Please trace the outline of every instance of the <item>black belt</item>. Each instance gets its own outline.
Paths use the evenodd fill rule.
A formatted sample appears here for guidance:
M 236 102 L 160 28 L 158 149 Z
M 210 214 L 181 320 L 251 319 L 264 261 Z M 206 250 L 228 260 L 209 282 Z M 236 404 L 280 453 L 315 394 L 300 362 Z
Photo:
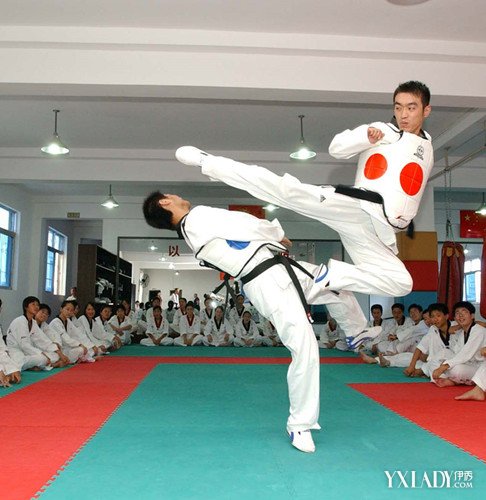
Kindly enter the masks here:
M 391 226 L 397 229 L 401 229 L 390 223 L 387 215 L 385 210 L 385 206 L 383 198 L 379 193 L 372 191 L 366 190 L 344 185 L 337 185 L 335 188 L 335 193 L 345 195 L 354 198 L 379 204 L 381 205 L 386 219 Z M 414 224 L 412 219 L 407 227 L 407 231 L 406 233 L 408 237 L 413 239 L 414 235 Z
M 312 317 L 310 311 L 310 307 L 306 300 L 303 290 L 293 268 L 294 267 L 300 270 L 312 279 L 314 279 L 313 275 L 298 263 L 292 259 L 283 255 L 275 255 L 274 257 L 266 260 L 257 265 L 253 270 L 241 278 L 242 283 L 245 284 L 249 282 L 273 266 L 281 264 L 285 267 L 296 289 L 307 316 L 310 323 L 313 323 Z
M 212 293 L 216 295 L 217 295 L 220 290 L 225 286 L 227 291 L 226 300 L 227 302 L 228 294 L 232 297 L 232 298 L 235 303 L 236 303 L 236 296 L 232 287 L 229 283 L 229 281 L 231 277 L 228 273 L 224 273 L 223 281 L 222 282 L 219 286 L 214 289 Z

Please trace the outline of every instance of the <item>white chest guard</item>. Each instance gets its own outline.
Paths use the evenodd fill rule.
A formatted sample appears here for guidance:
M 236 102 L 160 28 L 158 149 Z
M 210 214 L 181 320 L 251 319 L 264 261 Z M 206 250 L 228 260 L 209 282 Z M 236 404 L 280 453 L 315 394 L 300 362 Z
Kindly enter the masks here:
M 379 145 L 360 154 L 355 182 L 355 186 L 379 193 L 383 197 L 385 214 L 390 224 L 400 229 L 405 228 L 416 215 L 429 176 L 433 165 L 433 148 L 430 140 L 407 132 L 396 132 L 402 136 L 395 143 Z
M 282 246 L 277 246 L 275 242 L 265 241 L 253 241 L 247 242 L 233 241 L 216 238 L 204 245 L 195 255 L 197 259 L 207 262 L 216 268 L 229 274 L 233 277 L 238 277 L 242 272 L 247 273 L 255 267 L 259 263 L 274 256 L 268 247 L 272 247 L 277 250 L 282 251 L 287 250 Z

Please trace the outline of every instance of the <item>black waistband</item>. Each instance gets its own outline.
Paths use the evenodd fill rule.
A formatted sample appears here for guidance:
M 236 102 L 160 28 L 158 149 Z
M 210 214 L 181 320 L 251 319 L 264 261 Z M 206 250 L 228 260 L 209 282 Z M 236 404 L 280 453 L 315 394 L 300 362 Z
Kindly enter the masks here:
M 253 270 L 241 278 L 242 283 L 246 284 L 273 266 L 281 264 L 285 267 L 296 289 L 300 299 L 308 318 L 311 323 L 313 322 L 310 312 L 310 308 L 305 297 L 302 287 L 297 277 L 293 268 L 295 267 L 304 273 L 312 279 L 314 279 L 312 274 L 294 260 L 284 255 L 275 255 L 274 257 L 266 260 L 257 265 Z

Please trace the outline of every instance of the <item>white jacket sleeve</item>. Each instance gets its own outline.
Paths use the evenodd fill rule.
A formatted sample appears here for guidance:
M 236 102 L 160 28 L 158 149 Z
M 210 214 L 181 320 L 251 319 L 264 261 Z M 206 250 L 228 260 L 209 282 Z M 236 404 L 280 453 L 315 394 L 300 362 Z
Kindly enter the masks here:
M 451 359 L 445 360 L 443 364 L 447 363 L 451 369 L 452 368 L 457 365 L 466 363 L 473 360 L 480 349 L 486 345 L 486 329 L 476 324 L 471 330 L 468 342 L 462 347 L 458 353 L 454 355 Z M 457 336 L 461 332 L 456 332 Z
M 348 129 L 336 135 L 333 139 L 329 147 L 329 154 L 335 158 L 340 159 L 348 159 L 362 152 L 381 144 L 390 144 L 397 141 L 401 135 L 384 122 L 374 122 L 374 123 L 362 125 L 352 130 Z M 370 144 L 367 133 L 369 127 L 379 128 L 384 133 L 384 137 L 375 144 Z

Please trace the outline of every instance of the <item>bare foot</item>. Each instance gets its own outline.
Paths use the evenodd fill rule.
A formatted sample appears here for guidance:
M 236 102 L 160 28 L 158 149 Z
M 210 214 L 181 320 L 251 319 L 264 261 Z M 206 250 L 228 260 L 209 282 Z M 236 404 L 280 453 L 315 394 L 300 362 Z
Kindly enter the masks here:
M 380 366 L 384 368 L 385 367 L 389 367 L 390 365 L 390 361 L 385 358 L 383 354 L 384 353 L 379 353 L 379 362 Z
M 424 372 L 420 369 L 415 369 L 411 376 L 411 377 L 416 378 L 422 377 L 424 376 Z
M 376 359 L 368 355 L 362 351 L 360 351 L 359 354 L 363 362 L 369 364 L 377 364 L 378 362 Z
M 434 381 L 438 387 L 445 387 L 452 386 L 456 385 L 453 381 L 447 378 L 439 378 Z
M 484 401 L 486 398 L 485 392 L 478 386 L 477 386 L 472 389 L 461 395 L 454 398 L 457 400 L 467 400 Z

